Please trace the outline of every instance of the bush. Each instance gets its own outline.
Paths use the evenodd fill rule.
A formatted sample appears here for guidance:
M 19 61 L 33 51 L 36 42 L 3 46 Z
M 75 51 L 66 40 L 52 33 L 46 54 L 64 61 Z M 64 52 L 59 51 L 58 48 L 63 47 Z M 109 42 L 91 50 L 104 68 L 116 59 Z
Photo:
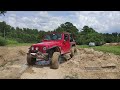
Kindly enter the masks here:
M 0 35 L 0 46 L 4 46 L 7 45 L 7 41 L 2 37 Z
M 19 43 L 24 43 L 24 41 L 22 39 L 18 38 L 16 38 L 16 41 Z
M 17 44 L 18 42 L 17 41 L 12 39 L 8 39 L 7 42 L 7 44 Z

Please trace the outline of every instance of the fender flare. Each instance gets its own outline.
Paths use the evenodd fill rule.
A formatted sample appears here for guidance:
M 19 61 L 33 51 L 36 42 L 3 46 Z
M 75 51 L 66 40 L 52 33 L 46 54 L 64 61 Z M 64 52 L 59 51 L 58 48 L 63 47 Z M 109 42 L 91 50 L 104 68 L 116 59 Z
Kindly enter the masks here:
M 57 46 L 54 46 L 52 47 L 48 49 L 47 48 L 47 52 L 50 50 L 55 48 L 57 51 L 61 53 L 61 47 Z

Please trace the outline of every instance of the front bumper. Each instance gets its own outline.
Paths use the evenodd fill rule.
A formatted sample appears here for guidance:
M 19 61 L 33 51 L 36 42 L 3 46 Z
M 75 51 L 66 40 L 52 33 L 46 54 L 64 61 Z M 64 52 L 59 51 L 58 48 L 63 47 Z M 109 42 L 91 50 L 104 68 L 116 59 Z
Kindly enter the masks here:
M 31 56 L 29 57 L 36 58 L 36 60 L 48 60 L 48 53 L 36 52 L 38 53 L 28 53 L 26 54 Z

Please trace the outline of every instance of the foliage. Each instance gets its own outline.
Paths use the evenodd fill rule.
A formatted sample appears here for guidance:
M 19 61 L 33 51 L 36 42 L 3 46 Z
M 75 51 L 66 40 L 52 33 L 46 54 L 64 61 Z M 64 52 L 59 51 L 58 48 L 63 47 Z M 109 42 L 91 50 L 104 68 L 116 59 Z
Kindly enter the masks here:
M 83 44 L 81 45 L 87 44 L 87 45 L 91 42 L 95 42 L 96 46 L 97 44 L 98 46 L 103 44 L 104 42 L 104 40 L 103 35 L 95 31 L 94 29 L 87 26 L 84 26 L 82 30 L 79 34 L 79 38 L 77 42 L 79 43 L 77 44 Z
M 44 38 L 42 37 L 48 33 L 53 32 L 68 32 L 73 34 L 75 40 L 78 45 L 88 45 L 90 41 L 91 42 L 95 42 L 95 44 L 99 46 L 100 45 L 105 44 L 103 43 L 119 42 L 120 42 L 120 33 L 114 32 L 111 34 L 107 33 L 101 34 L 103 33 L 98 33 L 97 31 L 92 28 L 88 26 L 84 26 L 81 32 L 79 32 L 79 31 L 76 26 L 75 26 L 70 22 L 66 22 L 57 27 L 56 29 L 52 31 L 48 31 L 46 32 L 45 30 L 41 30 L 39 31 L 36 29 L 25 28 L 21 28 L 17 27 L 15 28 L 7 24 L 3 21 L 4 22 L 0 22 L 0 36 L 5 38 L 6 39 L 7 39 L 8 44 L 11 43 L 33 43 L 42 42 L 40 41 Z
M 10 39 L 5 40 L 7 41 L 7 44 L 18 44 L 18 42 L 16 40 Z
M 53 31 L 58 32 L 68 32 L 73 34 L 76 41 L 78 38 L 77 39 L 78 33 L 79 30 L 75 27 L 77 26 L 74 26 L 71 22 L 67 22 L 63 24 L 62 24 L 56 29 Z
M 2 37 L 0 35 L 0 46 L 4 46 L 7 45 L 7 41 Z

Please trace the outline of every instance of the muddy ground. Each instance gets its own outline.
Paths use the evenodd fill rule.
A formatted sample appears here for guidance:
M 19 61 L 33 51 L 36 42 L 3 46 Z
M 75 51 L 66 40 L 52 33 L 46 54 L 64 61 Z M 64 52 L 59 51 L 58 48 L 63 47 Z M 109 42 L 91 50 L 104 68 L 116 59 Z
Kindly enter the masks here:
M 70 59 L 69 55 L 66 55 L 66 56 L 69 60 L 61 64 L 60 65 L 59 69 L 50 69 L 49 64 L 48 66 L 44 66 L 36 65 L 29 67 L 26 62 L 26 54 L 28 50 L 29 47 L 27 46 L 18 46 L 16 47 L 0 47 L 0 79 L 120 79 L 120 56 L 114 55 L 115 54 L 106 53 L 95 51 L 92 49 L 79 49 L 77 50 L 78 52 L 74 57 Z

